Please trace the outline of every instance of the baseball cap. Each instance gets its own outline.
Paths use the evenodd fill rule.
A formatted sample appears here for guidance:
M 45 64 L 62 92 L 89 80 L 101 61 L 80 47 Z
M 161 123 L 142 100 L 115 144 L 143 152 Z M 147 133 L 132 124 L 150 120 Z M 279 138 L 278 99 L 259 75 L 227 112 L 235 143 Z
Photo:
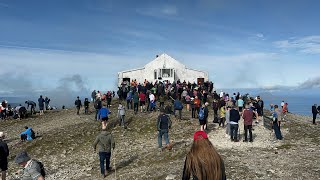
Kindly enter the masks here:
M 198 131 L 194 133 L 194 141 L 202 139 L 208 139 L 208 138 L 207 134 L 203 131 Z

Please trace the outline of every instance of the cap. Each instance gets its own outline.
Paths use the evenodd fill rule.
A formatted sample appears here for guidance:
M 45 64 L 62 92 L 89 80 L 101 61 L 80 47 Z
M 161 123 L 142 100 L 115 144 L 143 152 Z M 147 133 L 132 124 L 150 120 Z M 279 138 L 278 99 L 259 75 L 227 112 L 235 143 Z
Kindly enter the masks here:
M 194 141 L 201 139 L 207 139 L 208 138 L 207 134 L 203 131 L 198 131 L 194 133 Z
M 4 132 L 0 132 L 0 138 L 4 138 L 5 136 Z
M 15 158 L 15 162 L 18 164 L 20 164 L 20 163 L 29 161 L 31 159 L 28 155 L 26 151 L 21 151 L 23 152 L 18 153 Z

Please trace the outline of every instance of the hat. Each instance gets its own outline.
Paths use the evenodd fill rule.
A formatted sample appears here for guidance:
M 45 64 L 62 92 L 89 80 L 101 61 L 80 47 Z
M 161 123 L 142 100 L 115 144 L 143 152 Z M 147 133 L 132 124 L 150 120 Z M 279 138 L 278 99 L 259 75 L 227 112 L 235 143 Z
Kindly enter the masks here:
M 20 163 L 29 161 L 31 159 L 28 155 L 26 151 L 21 151 L 23 152 L 18 153 L 15 158 L 15 162 L 18 164 L 20 164 Z
M 0 132 L 0 138 L 4 138 L 5 136 L 4 132 Z
M 194 133 L 194 141 L 202 139 L 207 139 L 208 138 L 207 134 L 203 131 L 198 131 Z

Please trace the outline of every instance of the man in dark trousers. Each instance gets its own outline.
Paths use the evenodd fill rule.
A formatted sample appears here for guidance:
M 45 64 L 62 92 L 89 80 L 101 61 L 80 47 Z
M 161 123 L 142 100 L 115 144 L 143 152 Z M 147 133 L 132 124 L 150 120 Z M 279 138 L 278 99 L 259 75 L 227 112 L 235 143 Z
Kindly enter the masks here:
M 3 132 L 0 132 L 0 165 L 1 175 L 1 179 L 4 180 L 6 179 L 6 172 L 8 168 L 8 161 L 7 157 L 9 156 L 9 150 L 7 144 L 2 140 L 6 137 L 5 136 Z
M 171 127 L 171 122 L 170 117 L 166 114 L 165 113 L 163 108 L 160 109 L 161 113 L 158 117 L 157 123 L 158 137 L 158 144 L 160 149 L 162 150 L 162 137 L 163 135 L 166 143 L 166 145 L 167 149 L 171 149 L 169 138 L 168 132 L 169 134 L 169 130 Z
M 319 112 L 317 108 L 317 104 L 314 104 L 314 106 L 312 106 L 313 122 L 313 124 L 316 124 L 316 119 L 317 115 Z
M 102 131 L 96 138 L 93 145 L 94 151 L 95 153 L 98 145 L 100 163 L 101 177 L 106 177 L 108 171 L 109 173 L 111 169 L 110 165 L 111 151 L 114 150 L 115 146 L 115 142 L 113 137 L 111 133 L 107 131 L 106 127 L 105 126 L 102 130 Z M 106 163 L 106 166 L 104 166 L 105 164 L 103 163 Z M 106 171 L 107 169 L 107 172 Z
M 245 140 L 244 138 L 243 142 L 248 142 L 247 135 L 249 130 L 249 141 L 252 142 L 253 142 L 252 131 L 253 114 L 254 112 L 249 107 L 249 105 L 246 105 L 242 115 L 242 117 L 244 120 L 244 130 L 245 134 L 244 132 Z
M 234 105 L 230 111 L 230 123 L 231 137 L 231 141 L 238 142 L 239 142 L 237 135 L 238 133 L 238 121 L 240 120 L 240 116 L 239 112 L 235 107 Z
M 77 109 L 77 115 L 79 115 L 80 108 L 82 107 L 82 103 L 80 99 L 79 100 L 79 96 L 77 96 L 77 100 L 75 101 L 75 105 Z

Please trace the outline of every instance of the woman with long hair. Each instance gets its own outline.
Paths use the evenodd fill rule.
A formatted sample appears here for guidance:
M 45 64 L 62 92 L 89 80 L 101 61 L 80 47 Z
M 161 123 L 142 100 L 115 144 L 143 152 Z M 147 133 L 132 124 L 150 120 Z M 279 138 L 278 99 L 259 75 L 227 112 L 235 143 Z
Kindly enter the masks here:
M 182 180 L 189 180 L 191 176 L 195 180 L 226 180 L 225 169 L 223 160 L 209 140 L 207 134 L 203 131 L 197 131 L 194 135 L 194 140 L 191 148 L 186 157 L 183 173 Z

